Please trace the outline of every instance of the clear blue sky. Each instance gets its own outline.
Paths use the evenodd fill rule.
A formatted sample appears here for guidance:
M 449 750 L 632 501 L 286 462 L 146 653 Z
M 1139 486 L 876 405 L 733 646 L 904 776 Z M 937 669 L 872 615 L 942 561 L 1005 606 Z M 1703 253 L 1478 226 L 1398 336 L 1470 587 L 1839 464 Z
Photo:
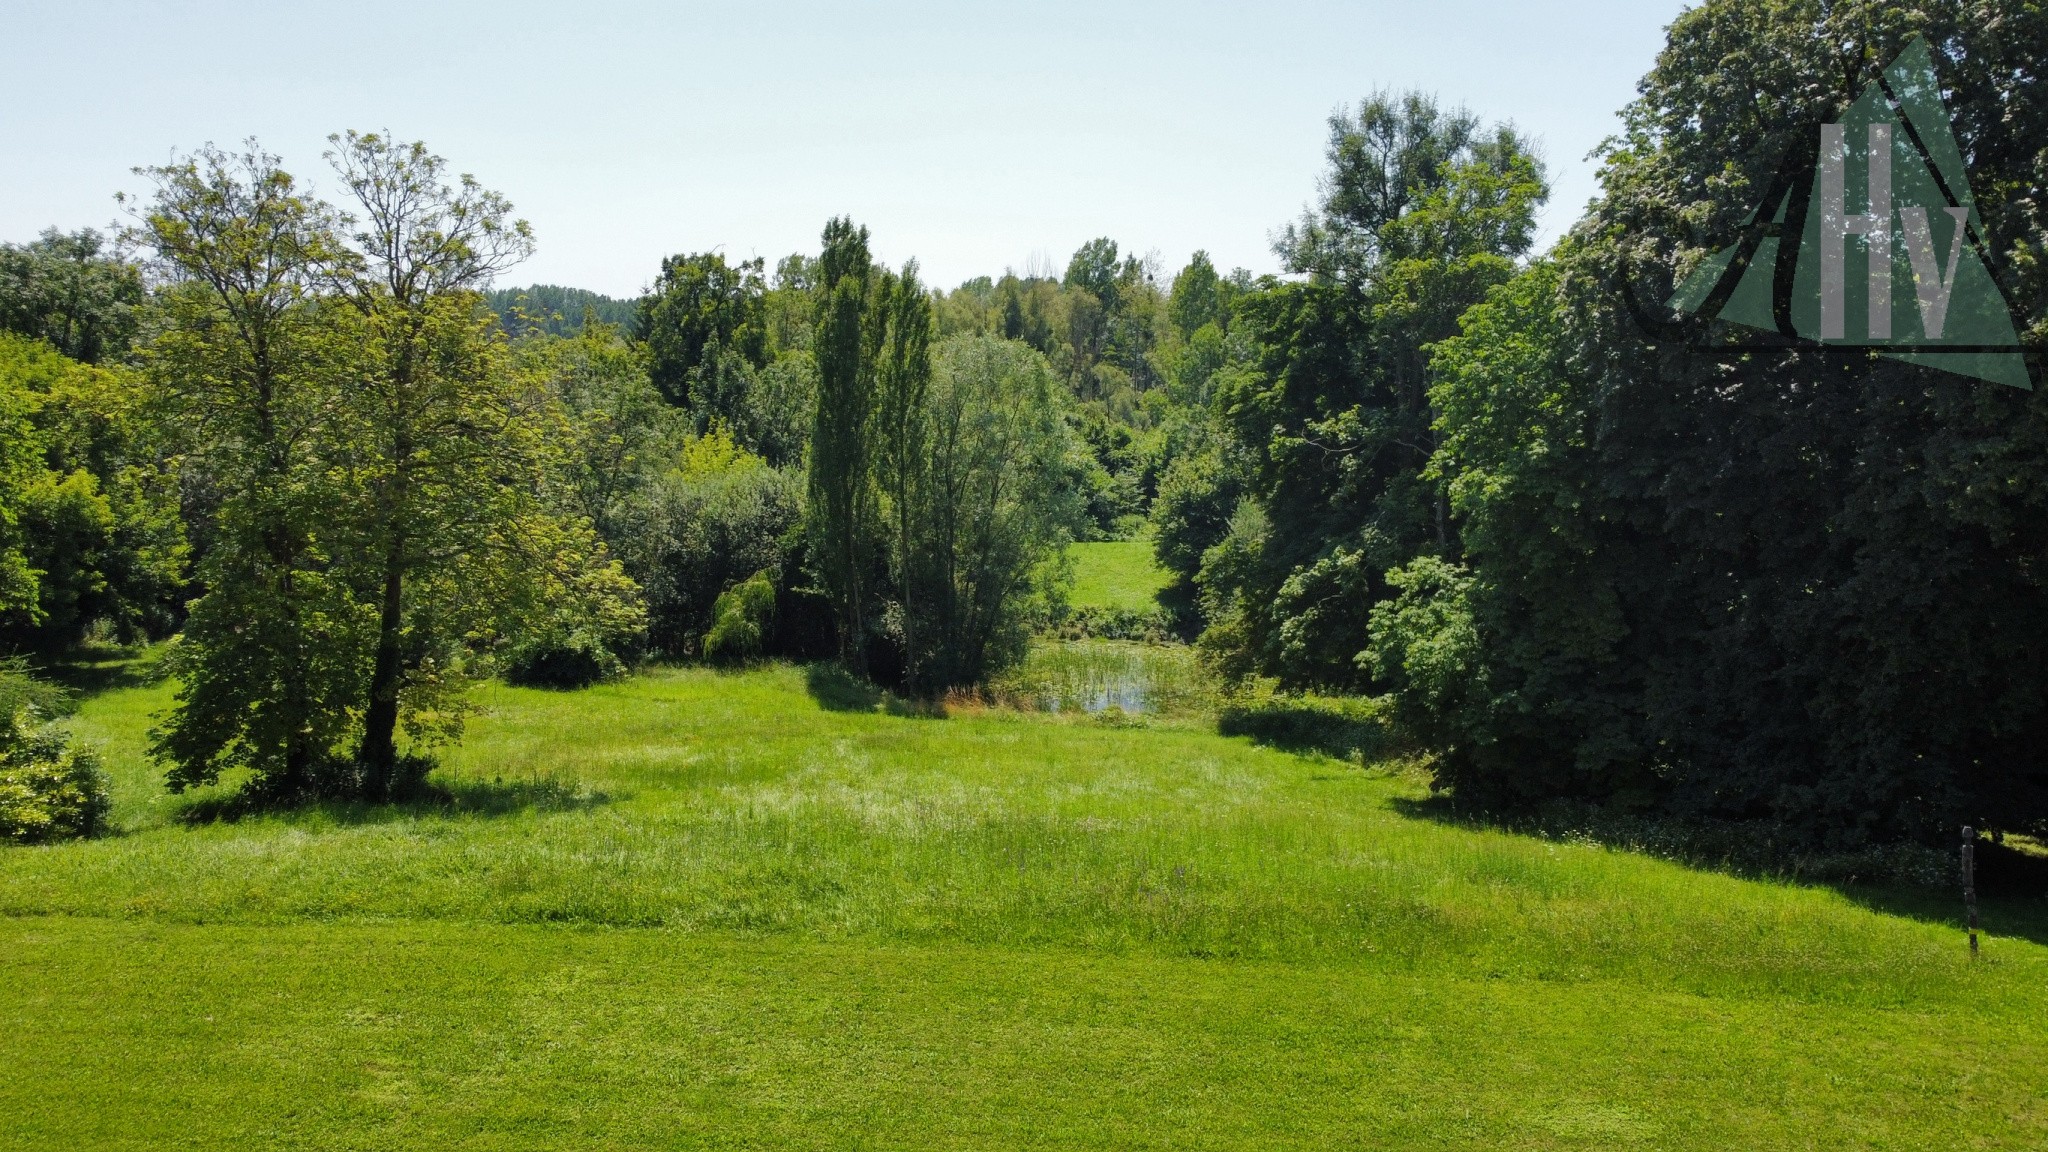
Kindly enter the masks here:
M 540 253 L 506 282 L 557 282 L 625 295 L 644 286 L 666 252 L 718 248 L 737 258 L 813 249 L 825 218 L 847 212 L 873 229 L 877 254 L 894 262 L 916 255 L 939 285 L 1048 257 L 1059 265 L 1082 241 L 1103 234 L 1174 269 L 1202 247 L 1221 265 L 1276 271 L 1268 238 L 1315 194 L 1329 112 L 1381 87 L 1426 89 L 1492 119 L 1510 119 L 1542 141 L 1556 183 L 1545 238 L 1568 226 L 1595 190 L 1587 153 L 1608 135 L 1682 5 L 1678 0 L 1461 0 L 1221 5 L 1111 3 L 753 5 L 525 3 L 27 3 L 5 0 L 9 62 L 0 127 L 0 239 L 25 240 L 45 226 L 103 225 L 117 216 L 112 194 L 140 187 L 128 170 L 209 141 L 228 145 L 251 135 L 324 188 L 323 137 L 351 126 L 417 138 L 510 197 L 539 234 Z

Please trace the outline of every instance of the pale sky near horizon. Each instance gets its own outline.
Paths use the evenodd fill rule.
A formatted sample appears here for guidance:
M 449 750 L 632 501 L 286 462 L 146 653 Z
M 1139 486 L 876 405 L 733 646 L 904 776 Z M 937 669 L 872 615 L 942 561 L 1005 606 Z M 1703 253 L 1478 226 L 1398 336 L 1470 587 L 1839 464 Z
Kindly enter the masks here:
M 873 229 L 876 255 L 895 263 L 915 255 L 934 285 L 1065 258 L 1083 241 L 1106 234 L 1131 253 L 1156 253 L 1168 273 L 1201 247 L 1221 266 L 1277 271 L 1269 238 L 1316 194 L 1330 112 L 1380 88 L 1420 88 L 1537 136 L 1549 161 L 1555 192 L 1542 224 L 1546 243 L 1574 221 L 1597 188 L 1587 153 L 1612 134 L 1681 0 L 1459 0 L 1235 5 L 1118 3 L 769 5 L 366 2 L 337 5 L 207 2 L 33 4 L 4 0 L 10 63 L 0 124 L 0 240 L 25 241 L 45 227 L 102 226 L 118 218 L 113 193 L 143 186 L 129 171 L 209 141 L 228 146 L 252 135 L 322 191 L 333 187 L 320 156 L 326 134 L 350 127 L 416 138 L 511 199 L 538 233 L 539 253 L 502 283 L 561 283 L 629 296 L 651 281 L 663 254 L 716 248 L 738 259 L 813 250 L 826 217 L 846 213 Z

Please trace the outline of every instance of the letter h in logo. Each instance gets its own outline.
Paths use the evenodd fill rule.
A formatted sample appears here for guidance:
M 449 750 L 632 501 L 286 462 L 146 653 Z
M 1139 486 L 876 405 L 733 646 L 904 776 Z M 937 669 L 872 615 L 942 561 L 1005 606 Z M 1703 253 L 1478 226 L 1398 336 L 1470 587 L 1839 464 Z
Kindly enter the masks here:
M 1845 339 L 1846 238 L 1853 233 L 1864 237 L 1867 256 L 1867 311 L 1870 339 L 1890 339 L 1892 322 L 1892 125 L 1878 122 L 1868 125 L 1867 180 L 1867 211 L 1855 216 L 1847 213 L 1845 176 L 1847 144 L 1843 124 L 1822 124 L 1819 159 L 1820 208 L 1820 339 Z

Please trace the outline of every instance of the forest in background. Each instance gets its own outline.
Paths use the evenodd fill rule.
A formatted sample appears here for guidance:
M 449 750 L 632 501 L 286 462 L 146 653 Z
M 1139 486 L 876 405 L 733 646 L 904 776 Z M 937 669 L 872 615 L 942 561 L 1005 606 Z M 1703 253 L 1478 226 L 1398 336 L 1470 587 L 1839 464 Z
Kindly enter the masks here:
M 1817 845 L 1948 839 L 1959 824 L 2038 833 L 2048 821 L 2048 424 L 2039 393 L 1979 384 L 1895 361 L 1844 357 L 1701 358 L 1647 333 L 1637 317 L 1732 234 L 1787 154 L 1920 35 L 1930 42 L 1979 202 L 1990 263 L 2029 340 L 2048 338 L 2047 104 L 2035 75 L 2048 22 L 2031 4 L 1945 2 L 1921 7 L 1705 4 L 1681 16 L 1603 158 L 1601 197 L 1552 251 L 1531 251 L 1546 187 L 1538 146 L 1511 127 L 1420 94 L 1380 93 L 1334 116 L 1318 198 L 1275 238 L 1286 276 L 1223 273 L 1200 254 L 1170 273 L 1102 238 L 1076 250 L 1061 275 L 983 277 L 942 292 L 873 260 L 864 228 L 831 220 L 817 250 L 766 263 L 680 253 L 630 303 L 558 286 L 494 289 L 534 242 L 507 203 L 416 145 L 347 133 L 329 155 L 344 202 L 322 203 L 254 145 L 150 170 L 128 234 L 54 233 L 0 252 L 0 646 L 46 662 L 91 643 L 170 639 L 181 694 L 155 745 L 175 785 L 247 774 L 253 795 L 387 797 L 422 785 L 435 741 L 459 738 L 466 685 L 484 676 L 567 686 L 618 675 L 640 659 L 824 659 L 918 697 L 974 686 L 1019 657 L 1032 633 L 1067 623 L 1062 556 L 1067 541 L 1148 537 L 1171 575 L 1162 620 L 1091 619 L 1098 631 L 1175 631 L 1230 682 L 1377 699 L 1462 804 L 1501 813 L 1563 800 L 1695 820 L 1763 821 Z M 6 748 L 20 837 L 91 828 L 90 757 L 52 735 L 35 682 L 15 672 Z

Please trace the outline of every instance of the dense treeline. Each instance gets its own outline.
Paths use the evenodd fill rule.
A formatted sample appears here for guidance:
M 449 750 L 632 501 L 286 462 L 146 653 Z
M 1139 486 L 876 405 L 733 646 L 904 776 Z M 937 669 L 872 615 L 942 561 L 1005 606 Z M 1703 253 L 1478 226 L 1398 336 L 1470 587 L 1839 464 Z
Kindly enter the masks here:
M 1928 39 L 1983 219 L 1984 250 L 2025 331 L 2048 334 L 2048 301 L 2038 257 L 2048 236 L 2039 190 L 2048 186 L 2048 104 L 2037 76 L 2048 53 L 2048 19 L 2035 4 L 1999 3 L 1710 5 L 1680 18 L 1606 165 L 1602 200 L 1548 263 L 1496 298 L 1445 351 L 1438 387 L 1446 425 L 1458 436 L 1433 465 L 1469 524 L 1463 572 L 1412 570 L 1401 609 L 1445 622 L 1414 631 L 1389 618 L 1379 663 L 1427 668 L 1421 690 L 1402 694 L 1453 743 L 1447 771 L 1460 790 L 1509 803 L 1562 793 L 1695 815 L 1770 819 L 1819 839 L 1951 837 L 1956 824 L 2036 828 L 2048 815 L 2048 591 L 2041 566 L 2048 543 L 2048 414 L 2040 395 L 1883 359 L 1799 356 L 1717 362 L 1647 338 L 1627 302 L 1661 300 L 1675 273 L 1734 230 L 1784 157 L 1858 96 L 1918 35 Z
M 1160 466 L 1166 412 L 1183 424 L 1201 422 L 1199 405 L 1172 401 L 1157 363 L 1167 305 L 1142 261 L 1120 259 L 1108 239 L 1085 246 L 1067 280 L 976 280 L 949 294 L 926 289 L 913 266 L 891 271 L 872 262 L 866 231 L 850 221 L 831 221 L 817 254 L 732 264 L 716 252 L 667 258 L 630 331 L 608 337 L 643 360 L 642 412 L 659 472 L 635 480 L 634 530 L 614 537 L 628 569 L 649 593 L 652 644 L 667 656 L 759 652 L 836 657 L 858 672 L 924 694 L 977 682 L 1021 655 L 1025 636 L 1061 612 L 1059 553 L 1064 540 L 1133 532 L 1142 525 L 1147 477 Z M 1142 367 L 1135 385 L 1116 358 Z M 1080 285 L 1094 271 L 1099 294 Z
M 1423 477 L 1437 437 L 1428 390 L 1428 349 L 1455 332 L 1459 315 L 1512 274 L 1533 240 L 1535 211 L 1547 193 L 1530 145 L 1513 132 L 1418 96 L 1380 95 L 1332 121 L 1326 196 L 1302 221 L 1284 231 L 1277 247 L 1300 281 L 1269 284 L 1237 301 L 1236 322 L 1251 350 L 1246 366 L 1221 380 L 1214 400 L 1221 442 L 1177 478 L 1160 512 L 1161 559 L 1202 590 L 1207 645 L 1234 674 L 1264 672 L 1290 687 L 1360 691 L 1373 685 L 1357 658 L 1372 606 L 1387 597 L 1386 574 L 1418 555 L 1450 552 L 1453 530 L 1443 493 Z
M 1951 836 L 1957 824 L 2036 830 L 2048 819 L 2048 586 L 2048 426 L 2039 393 L 1981 384 L 1892 360 L 1812 356 L 1702 358 L 1643 322 L 1690 266 L 1730 239 L 1785 158 L 1860 94 L 1916 35 L 1929 39 L 1981 211 L 1993 272 L 2036 339 L 2048 328 L 2041 262 L 2048 106 L 2036 77 L 2048 49 L 2048 22 L 2032 4 L 1708 3 L 1683 15 L 1604 161 L 1604 195 L 1551 255 L 1520 267 L 1542 184 L 1525 142 L 1414 98 L 1379 98 L 1333 121 L 1324 199 L 1277 246 L 1299 281 L 1265 285 L 1236 306 L 1254 362 L 1222 387 L 1214 414 L 1221 441 L 1175 462 L 1155 509 L 1160 556 L 1193 594 L 1204 644 L 1231 674 L 1267 674 L 1290 686 L 1390 694 L 1405 725 L 1437 752 L 1438 779 L 1466 803 L 1502 811 L 1564 798 L 1692 818 L 1765 819 L 1817 842 Z
M 563 377 L 564 395 L 604 429 L 583 441 L 642 462 L 622 470 L 613 459 L 595 468 L 590 513 L 649 598 L 651 647 L 669 657 L 708 655 L 716 623 L 755 638 L 735 651 L 837 657 L 873 678 L 923 693 L 976 682 L 1020 655 L 1025 635 L 1061 614 L 1060 542 L 1140 532 L 1159 476 L 1184 443 L 1206 435 L 1209 380 L 1221 365 L 1229 299 L 1249 289 L 1249 276 L 1221 277 L 1201 254 L 1166 292 L 1149 262 L 1127 257 L 1106 237 L 1081 247 L 1063 277 L 980 278 L 947 293 L 925 288 L 914 270 L 875 267 L 858 225 L 833 221 L 817 254 L 733 263 L 714 252 L 666 258 L 629 331 L 582 335 L 578 363 L 598 363 L 597 342 L 610 341 L 618 384 L 592 393 L 587 376 Z M 758 575 L 765 594 L 720 599 Z M 761 606 L 754 620 L 735 613 L 742 600 Z
M 593 321 L 620 327 L 630 326 L 636 312 L 636 302 L 607 296 L 584 289 L 556 285 L 536 284 L 525 288 L 494 289 L 484 293 L 484 299 L 509 333 L 520 334 L 536 330 L 557 336 L 574 336 Z
M 1879 358 L 1696 357 L 1644 316 L 1735 229 L 1786 156 L 1920 35 L 1930 41 L 1977 195 L 1991 267 L 2035 339 L 2048 334 L 2041 63 L 2048 21 L 2024 3 L 1714 3 L 1684 14 L 1604 158 L 1602 196 L 1552 252 L 1532 251 L 1547 184 L 1537 145 L 1517 130 L 1418 94 L 1380 93 L 1333 116 L 1320 197 L 1274 238 L 1285 277 L 1220 272 L 1202 252 L 1173 274 L 1103 237 L 1077 249 L 1063 271 L 981 277 L 944 291 L 873 259 L 864 227 L 831 220 L 816 252 L 735 263 L 714 252 L 670 255 L 633 302 L 555 286 L 489 290 L 532 246 L 507 204 L 416 145 L 345 134 L 330 154 L 346 203 L 312 200 L 271 156 L 212 152 L 146 173 L 156 188 L 124 237 L 50 233 L 0 254 L 0 646 L 47 660 L 89 642 L 170 638 L 181 692 L 155 746 L 180 787 L 247 770 L 264 794 L 386 796 L 418 784 L 433 742 L 459 733 L 464 685 L 480 675 L 567 686 L 616 675 L 636 659 L 832 658 L 872 680 L 925 696 L 986 680 L 1064 613 L 1065 542 L 1148 535 L 1173 581 L 1162 598 L 1173 624 L 1228 680 L 1383 698 L 1460 802 L 1501 812 L 1563 800 L 1694 819 L 1766 820 L 1817 843 L 1936 837 L 1964 821 L 2019 831 L 2048 822 L 2048 555 L 2048 428 L 2037 396 Z M 92 773 L 46 741 L 37 778 L 58 792 Z M 18 704 L 16 746 L 42 739 L 36 704 Z

